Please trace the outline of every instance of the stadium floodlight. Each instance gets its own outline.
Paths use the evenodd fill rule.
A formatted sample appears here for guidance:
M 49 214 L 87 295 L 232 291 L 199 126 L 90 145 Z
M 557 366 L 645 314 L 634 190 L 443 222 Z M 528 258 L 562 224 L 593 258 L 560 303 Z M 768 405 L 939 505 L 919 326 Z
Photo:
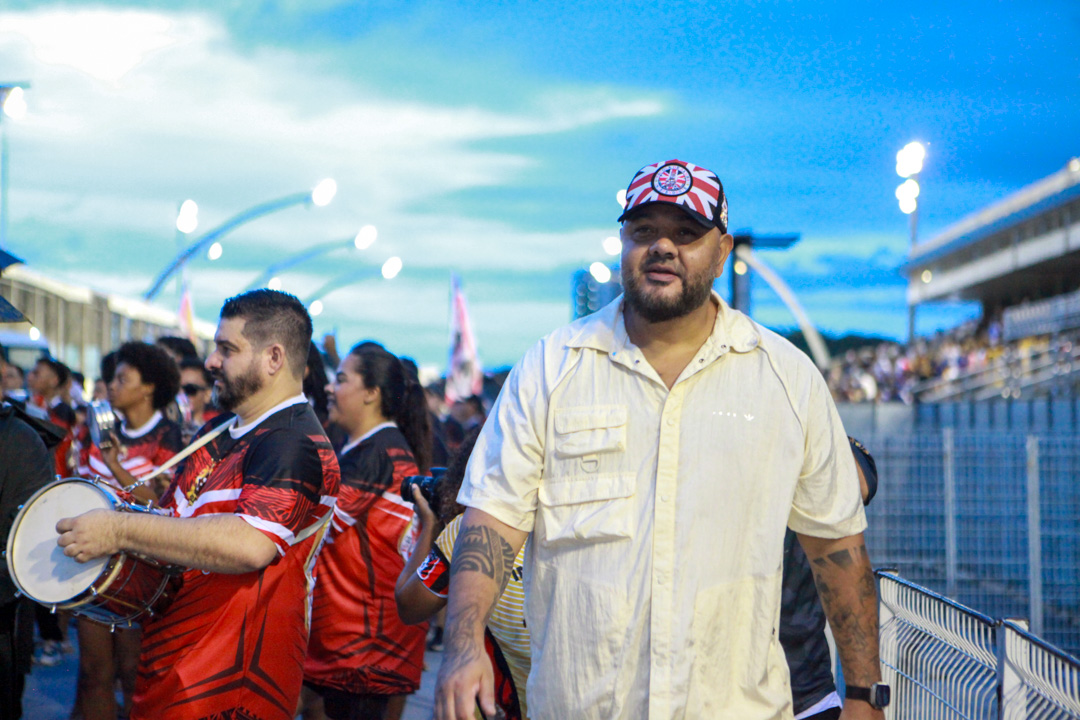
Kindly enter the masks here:
M 381 269 L 381 273 L 384 278 L 388 280 L 395 278 L 400 272 L 403 266 L 402 260 L 398 256 L 393 256 L 384 263 Z
M 181 204 L 176 221 L 176 228 L 180 233 L 189 234 L 197 228 L 198 224 L 198 208 L 197 204 L 194 200 L 188 199 Z
M 323 304 L 321 300 L 315 300 L 310 304 L 309 311 L 310 316 L 315 317 L 319 316 L 323 312 L 324 308 Z
M 1074 172 L 1075 173 L 1080 172 L 1080 158 L 1072 158 L 1069 162 L 1067 166 L 1070 172 Z
M 625 209 L 627 202 L 626 193 L 626 189 L 619 189 L 616 194 L 616 200 L 620 207 Z
M 612 276 L 611 270 L 602 262 L 593 262 L 589 268 L 589 272 L 596 281 L 602 284 L 609 282 L 611 280 Z
M 267 283 L 267 288 L 271 290 L 279 291 L 282 289 L 283 285 L 282 281 L 280 277 L 272 277 Z
M 900 208 L 903 213 L 909 215 L 917 209 L 917 197 L 919 196 L 920 190 L 918 183 L 913 179 L 909 178 L 896 189 L 895 194 L 899 202 Z
M 616 256 L 620 254 L 622 249 L 622 245 L 621 240 L 617 237 L 611 236 L 604 239 L 602 243 L 603 248 L 606 253 L 612 256 Z
M 925 147 L 920 142 L 909 142 L 902 150 L 897 153 L 896 160 L 896 171 L 899 176 L 904 178 L 908 178 L 921 172 L 926 155 Z
M 337 185 L 335 180 L 327 178 L 318 183 L 311 193 L 311 202 L 318 207 L 323 207 L 329 204 L 333 199 L 337 192 Z
M 3 113 L 15 120 L 21 119 L 26 116 L 27 106 L 24 89 L 18 85 L 10 86 L 3 98 L 2 107 Z
M 369 248 L 377 239 L 377 228 L 373 225 L 368 224 L 360 228 L 354 240 L 355 249 L 362 250 Z
M 221 242 L 214 242 L 209 248 L 207 254 L 208 259 L 212 261 L 219 259 L 223 253 L 223 248 Z

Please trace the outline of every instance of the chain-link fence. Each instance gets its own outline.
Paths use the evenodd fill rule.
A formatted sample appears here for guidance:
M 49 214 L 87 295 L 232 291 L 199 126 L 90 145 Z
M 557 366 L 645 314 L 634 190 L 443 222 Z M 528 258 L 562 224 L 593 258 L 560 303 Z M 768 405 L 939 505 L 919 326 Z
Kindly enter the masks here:
M 880 480 L 878 495 L 868 509 L 867 543 L 875 566 L 896 566 L 902 576 L 992 617 L 1023 617 L 1029 620 L 1032 633 L 1073 654 L 1080 654 L 1080 435 L 1028 435 L 1004 433 L 965 433 L 948 429 L 936 432 L 861 438 L 877 461 Z

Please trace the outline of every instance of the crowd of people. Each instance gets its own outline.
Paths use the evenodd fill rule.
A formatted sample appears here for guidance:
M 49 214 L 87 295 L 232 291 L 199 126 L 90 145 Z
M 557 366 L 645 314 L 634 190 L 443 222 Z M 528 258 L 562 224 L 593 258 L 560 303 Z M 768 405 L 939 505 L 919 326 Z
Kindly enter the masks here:
M 948 331 L 941 331 L 929 337 L 916 338 L 908 345 L 886 342 L 848 351 L 841 357 L 835 358 L 827 374 L 830 389 L 838 402 L 914 402 L 917 388 L 933 380 L 952 381 L 965 374 L 987 368 L 995 359 L 1010 351 L 1010 346 L 1002 341 L 1001 323 L 997 319 L 987 322 L 972 319 Z M 1029 343 L 1017 349 L 1031 351 Z
M 313 598 L 300 710 L 305 718 L 340 717 L 341 694 L 367 698 L 362 717 L 400 718 L 406 696 L 418 688 L 427 624 L 405 625 L 394 607 L 394 586 L 421 529 L 410 508 L 398 495 L 403 480 L 443 465 L 485 419 L 485 400 L 475 395 L 447 403 L 438 385 L 421 388 L 416 364 L 371 341 L 358 344 L 341 360 L 334 343 L 310 344 L 303 370 L 303 395 L 336 460 L 323 464 L 342 474 L 333 515 L 313 575 L 324 578 Z M 236 398 L 221 397 L 227 386 L 214 389 L 215 375 L 190 339 L 165 335 L 153 343 L 130 341 L 104 356 L 93 382 L 53 357 L 43 355 L 28 369 L 6 362 L 0 348 L 0 374 L 5 402 L 29 418 L 48 422 L 56 432 L 46 473 L 39 474 L 38 487 L 51 477 L 94 479 L 130 493 L 136 502 L 167 505 L 172 472 L 159 473 L 149 483 L 141 483 L 192 443 L 201 430 L 230 415 Z M 86 719 L 128 717 L 135 698 L 143 631 L 136 626 L 111 625 L 23 600 L 24 611 L 32 609 L 37 630 L 32 663 L 52 667 L 67 653 L 79 653 L 79 678 L 71 717 Z M 87 417 L 103 402 L 120 420 L 105 442 L 93 443 Z M 429 645 L 439 647 L 442 628 L 437 627 Z M 372 645 L 356 652 L 358 638 L 366 638 Z
M 880 719 L 889 699 L 877 655 L 877 597 L 862 529 L 877 477 L 869 452 L 845 435 L 824 379 L 795 347 L 729 307 L 711 289 L 733 247 L 723 189 L 714 172 L 672 159 L 642 168 L 630 183 L 622 225 L 624 300 L 540 340 L 512 370 L 490 411 L 482 397 L 458 398 L 447 408 L 437 388 L 421 388 L 415 363 L 369 340 L 338 356 L 335 343 L 313 344 L 311 316 L 295 296 L 265 288 L 236 295 L 222 305 L 212 351 L 203 359 L 186 340 L 129 341 L 105 357 L 90 397 L 107 401 L 119 421 L 114 428 L 90 422 L 102 407 L 85 403 L 86 381 L 52 358 L 41 358 L 8 397 L 42 438 L 36 475 L 2 485 L 3 501 L 22 502 L 52 472 L 107 488 L 122 506 L 64 513 L 47 544 L 78 567 L 126 555 L 147 563 L 153 589 L 135 626 L 122 620 L 110 592 L 81 594 L 73 601 L 81 664 L 73 718 L 395 719 L 420 684 L 428 619 L 445 612 L 445 647 L 435 691 L 436 720 L 486 718 L 715 718 Z M 18 600 L 4 596 L 0 630 L 0 676 L 16 697 L 20 682 Z M 44 608 L 39 613 L 42 664 L 65 649 L 67 619 Z M 843 699 L 833 683 L 824 628 L 827 617 L 846 679 Z

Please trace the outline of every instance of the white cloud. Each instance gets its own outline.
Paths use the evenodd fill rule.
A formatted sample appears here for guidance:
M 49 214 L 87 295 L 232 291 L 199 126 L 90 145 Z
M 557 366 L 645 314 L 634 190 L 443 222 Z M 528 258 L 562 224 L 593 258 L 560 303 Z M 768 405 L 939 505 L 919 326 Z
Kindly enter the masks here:
M 520 152 L 476 148 L 483 141 L 567 133 L 601 123 L 663 112 L 660 101 L 604 88 L 523 87 L 514 111 L 408 100 L 372 90 L 379 68 L 368 77 L 342 77 L 329 57 L 276 46 L 242 50 L 219 20 L 210 14 L 59 8 L 0 13 L 0 64 L 9 78 L 30 80 L 28 115 L 20 124 L 8 123 L 11 157 L 10 209 L 12 250 L 34 256 L 38 271 L 77 265 L 80 281 L 137 296 L 176 250 L 172 224 L 180 202 L 191 197 L 199 203 L 200 234 L 255 203 L 307 189 L 323 177 L 335 177 L 341 190 L 329 208 L 291 209 L 248 224 L 229 236 L 220 266 L 209 268 L 204 261 L 192 268 L 193 293 L 199 314 L 211 319 L 221 298 L 241 289 L 260 269 L 294 250 L 353 235 L 363 223 L 379 226 L 379 241 L 369 252 L 381 262 L 392 253 L 402 256 L 406 270 L 396 284 L 404 296 L 424 295 L 408 280 L 410 268 L 537 270 L 599 258 L 606 229 L 583 229 L 562 233 L 523 232 L 498 220 L 427 214 L 435 198 L 473 188 L 513 186 L 539 162 Z M 382 320 L 423 323 L 444 332 L 445 298 L 433 307 L 383 302 L 376 309 Z M 329 278 L 290 274 L 290 281 L 315 286 Z

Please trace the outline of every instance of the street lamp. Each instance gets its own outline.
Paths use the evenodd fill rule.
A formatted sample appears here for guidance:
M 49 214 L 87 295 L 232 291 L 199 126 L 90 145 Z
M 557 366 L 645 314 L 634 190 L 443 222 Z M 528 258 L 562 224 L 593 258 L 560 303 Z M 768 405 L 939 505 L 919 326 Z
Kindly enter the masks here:
M 333 198 L 337 190 L 336 182 L 331 179 L 320 181 L 313 190 L 289 195 L 254 206 L 234 216 L 227 221 L 197 238 L 172 261 L 157 277 L 152 285 L 143 296 L 146 301 L 153 300 L 161 290 L 170 277 L 195 255 L 205 249 L 210 247 L 211 260 L 221 256 L 221 248 L 218 239 L 239 226 L 261 217 L 296 205 L 309 204 L 321 207 L 327 205 Z
M 24 88 L 29 88 L 29 82 L 12 83 L 0 84 L 0 249 L 7 247 L 8 205 L 8 166 L 9 154 L 7 141 L 6 124 L 2 121 L 5 116 L 14 120 L 18 120 L 25 116 L 27 109 Z
M 364 225 L 355 236 L 344 240 L 333 241 L 315 246 L 297 253 L 269 266 L 254 280 L 244 289 L 246 291 L 266 286 L 272 289 L 280 289 L 280 273 L 304 262 L 340 249 L 354 248 L 358 250 L 364 250 L 370 247 L 375 241 L 377 237 L 377 228 L 372 225 Z M 276 279 L 279 287 L 275 288 L 270 284 Z
M 903 147 L 896 155 L 896 173 L 905 180 L 896 190 L 895 194 L 901 211 L 909 216 L 910 243 L 913 250 L 917 242 L 918 212 L 918 200 L 920 189 L 918 179 L 926 157 L 926 148 L 920 143 L 914 140 Z M 916 310 L 914 304 L 910 304 L 908 310 L 908 340 L 914 339 Z
M 194 232 L 198 225 L 198 208 L 197 204 L 194 200 L 188 199 L 181 204 L 176 221 L 176 228 L 178 232 L 186 235 Z
M 367 267 L 344 274 L 330 281 L 308 296 L 304 301 L 311 315 L 316 316 L 324 310 L 323 301 L 329 294 L 361 280 L 380 276 L 387 280 L 392 280 L 399 274 L 403 266 L 401 259 L 395 255 L 386 260 L 380 268 Z

